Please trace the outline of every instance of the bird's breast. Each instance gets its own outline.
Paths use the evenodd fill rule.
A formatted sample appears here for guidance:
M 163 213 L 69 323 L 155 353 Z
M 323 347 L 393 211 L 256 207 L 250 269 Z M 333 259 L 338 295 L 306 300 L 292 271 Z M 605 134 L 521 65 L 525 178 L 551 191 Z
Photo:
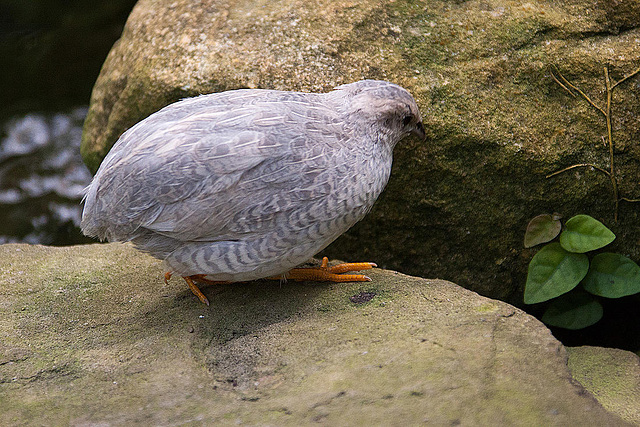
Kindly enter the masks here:
M 368 213 L 381 193 L 384 189 L 389 179 L 392 163 L 392 158 L 390 153 L 380 152 L 369 153 L 362 156 L 357 156 L 350 166 L 349 172 L 344 175 L 348 176 L 340 187 L 348 195 L 343 199 L 346 203 L 345 210 L 354 218 L 354 223 L 358 221 Z

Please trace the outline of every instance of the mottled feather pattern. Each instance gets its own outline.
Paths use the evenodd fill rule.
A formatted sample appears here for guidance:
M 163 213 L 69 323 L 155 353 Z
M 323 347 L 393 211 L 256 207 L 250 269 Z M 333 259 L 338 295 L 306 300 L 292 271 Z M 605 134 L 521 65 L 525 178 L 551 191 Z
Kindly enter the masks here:
M 182 275 L 207 274 L 215 280 L 248 280 L 282 273 L 311 257 L 366 215 L 388 181 L 391 168 L 393 147 L 399 139 L 413 130 L 395 123 L 390 125 L 370 107 L 378 103 L 380 110 L 399 108 L 416 116 L 415 123 L 420 121 L 415 101 L 404 89 L 386 82 L 364 81 L 342 86 L 327 94 L 256 90 L 237 90 L 191 98 L 172 104 L 147 118 L 124 133 L 104 160 L 87 192 L 82 227 L 86 234 L 113 241 L 132 241 L 139 248 L 167 261 L 172 270 Z

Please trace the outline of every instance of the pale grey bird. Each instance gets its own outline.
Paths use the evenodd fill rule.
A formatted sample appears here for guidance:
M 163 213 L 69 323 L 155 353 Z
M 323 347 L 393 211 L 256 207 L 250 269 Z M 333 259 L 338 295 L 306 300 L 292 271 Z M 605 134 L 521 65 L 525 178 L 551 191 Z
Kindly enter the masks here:
M 373 263 L 345 264 L 329 268 L 325 259 L 322 267 L 313 269 L 294 269 L 327 246 L 367 214 L 388 182 L 392 164 L 392 152 L 397 142 L 410 133 L 425 139 L 425 132 L 415 100 L 403 87 L 384 81 L 365 80 L 340 86 L 326 94 L 266 90 L 242 89 L 194 97 L 171 104 L 138 123 L 123 134 L 107 155 L 86 191 L 81 227 L 85 235 L 113 241 L 132 241 L 135 247 L 165 261 L 171 271 L 184 277 L 191 290 L 204 302 L 209 303 L 192 281 L 240 282 L 275 276 L 297 280 L 359 281 L 371 279 L 362 275 L 344 275 L 340 273 L 371 268 Z

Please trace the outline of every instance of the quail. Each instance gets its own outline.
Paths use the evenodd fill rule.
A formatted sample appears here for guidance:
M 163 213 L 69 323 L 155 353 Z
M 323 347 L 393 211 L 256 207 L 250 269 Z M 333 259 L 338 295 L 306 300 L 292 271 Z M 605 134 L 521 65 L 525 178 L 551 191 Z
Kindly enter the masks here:
M 373 268 L 374 263 L 354 263 L 328 267 L 326 258 L 321 267 L 302 269 L 296 267 L 322 250 L 366 215 L 388 182 L 391 170 L 393 149 L 400 140 L 411 134 L 424 140 L 425 132 L 416 102 L 407 90 L 388 81 L 363 80 L 340 86 L 325 94 L 256 89 L 241 89 L 193 97 L 171 104 L 136 124 L 123 134 L 108 153 L 86 191 L 81 226 L 86 235 L 109 241 L 131 241 L 136 248 L 166 262 L 169 272 L 183 277 L 193 292 L 204 302 L 209 302 L 194 282 L 239 282 L 272 277 L 299 280 L 357 281 L 370 279 L 365 275 L 343 273 Z

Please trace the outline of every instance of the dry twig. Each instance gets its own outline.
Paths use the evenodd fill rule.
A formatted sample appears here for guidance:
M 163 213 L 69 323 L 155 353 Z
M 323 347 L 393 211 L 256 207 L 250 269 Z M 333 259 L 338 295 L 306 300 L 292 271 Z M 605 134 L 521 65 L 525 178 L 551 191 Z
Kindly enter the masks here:
M 581 167 L 591 167 L 607 175 L 611 182 L 614 201 L 614 222 L 618 222 L 619 201 L 634 202 L 640 202 L 640 199 L 630 199 L 619 195 L 618 181 L 616 176 L 614 164 L 614 148 L 612 124 L 612 98 L 613 90 L 619 85 L 640 73 L 640 67 L 617 82 L 612 82 L 607 65 L 604 68 L 604 76 L 606 92 L 606 107 L 603 108 L 598 105 L 585 93 L 578 87 L 565 78 L 555 65 L 551 68 L 551 75 L 555 82 L 572 96 L 575 98 L 577 93 L 585 99 L 591 106 L 604 115 L 607 129 L 607 137 L 604 143 L 608 146 L 609 156 L 609 170 L 597 166 L 592 164 L 575 164 L 552 173 L 545 176 L 548 178 L 558 175 L 569 170 Z

